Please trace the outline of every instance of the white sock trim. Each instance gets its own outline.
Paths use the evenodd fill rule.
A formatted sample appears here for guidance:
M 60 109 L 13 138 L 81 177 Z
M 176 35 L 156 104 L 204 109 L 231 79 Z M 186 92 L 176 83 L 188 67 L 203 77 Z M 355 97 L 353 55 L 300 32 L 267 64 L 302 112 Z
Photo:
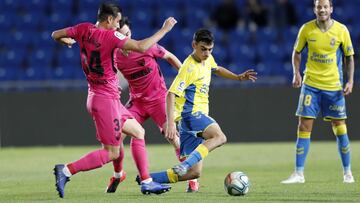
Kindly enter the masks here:
M 112 175 L 116 178 L 121 178 L 123 175 L 123 169 L 122 171 L 118 172 L 120 173 L 114 172 L 114 175 Z
M 143 183 L 147 184 L 153 181 L 153 179 L 151 178 L 147 178 L 149 179 L 146 179 L 140 182 Z
M 72 175 L 70 171 L 66 165 L 63 169 L 63 173 L 66 175 L 64 176 L 71 177 Z

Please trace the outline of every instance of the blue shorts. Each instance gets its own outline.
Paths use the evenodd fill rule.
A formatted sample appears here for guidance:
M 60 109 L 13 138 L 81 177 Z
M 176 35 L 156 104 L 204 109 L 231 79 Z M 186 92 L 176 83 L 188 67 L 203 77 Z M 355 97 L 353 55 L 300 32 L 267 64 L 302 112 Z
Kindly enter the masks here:
M 316 118 L 321 111 L 323 119 L 327 121 L 334 119 L 347 119 L 345 103 L 345 99 L 341 90 L 339 91 L 327 91 L 308 86 L 304 84 L 301 89 L 296 115 L 301 117 L 310 118 Z
M 196 113 L 185 116 L 180 120 L 178 124 L 178 128 L 180 136 L 180 157 L 187 157 L 191 152 L 195 150 L 197 146 L 204 142 L 204 138 L 202 138 L 202 132 L 204 132 L 205 131 L 207 127 L 216 122 L 214 119 L 200 112 L 196 112 Z

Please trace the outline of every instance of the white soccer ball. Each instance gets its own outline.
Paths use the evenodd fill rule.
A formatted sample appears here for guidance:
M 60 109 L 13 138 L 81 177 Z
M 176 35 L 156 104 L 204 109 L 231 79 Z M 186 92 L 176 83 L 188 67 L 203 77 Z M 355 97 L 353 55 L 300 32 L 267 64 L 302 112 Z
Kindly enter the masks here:
M 225 177 L 224 184 L 225 191 L 230 195 L 235 196 L 239 196 L 247 194 L 249 190 L 250 184 L 250 182 L 248 176 L 244 173 L 240 171 L 235 171 L 237 172 L 232 172 L 230 173 Z

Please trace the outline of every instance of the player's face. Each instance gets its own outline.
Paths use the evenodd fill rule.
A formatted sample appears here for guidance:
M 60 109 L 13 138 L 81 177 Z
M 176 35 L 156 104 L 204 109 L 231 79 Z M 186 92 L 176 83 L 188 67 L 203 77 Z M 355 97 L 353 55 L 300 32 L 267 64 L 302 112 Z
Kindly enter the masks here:
M 131 31 L 129 27 L 127 26 L 129 25 L 125 25 L 120 29 L 118 31 L 129 38 L 131 38 Z
M 116 29 L 119 27 L 119 21 L 120 21 L 122 16 L 121 13 L 117 13 L 119 14 L 114 18 L 113 16 L 109 16 L 108 19 L 109 29 L 115 30 Z
M 315 3 L 314 8 L 314 12 L 318 21 L 320 21 L 324 22 L 330 19 L 331 15 L 333 11 L 333 7 L 330 4 L 329 0 L 317 0 Z
M 202 61 L 206 60 L 209 57 L 213 50 L 214 44 L 207 44 L 204 42 L 193 42 L 192 47 L 193 45 L 194 53 L 198 59 L 199 58 Z

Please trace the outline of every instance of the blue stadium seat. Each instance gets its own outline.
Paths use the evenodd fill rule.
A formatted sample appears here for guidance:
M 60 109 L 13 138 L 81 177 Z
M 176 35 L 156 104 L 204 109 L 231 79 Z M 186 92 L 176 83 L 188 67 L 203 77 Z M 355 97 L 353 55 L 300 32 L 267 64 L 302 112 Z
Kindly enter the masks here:
M 71 49 L 62 46 L 53 41 L 50 35 L 52 31 L 83 22 L 96 22 L 96 15 L 100 0 L 59 0 L 55 1 L 35 0 L 1 0 L 0 7 L 0 80 L 33 80 L 50 78 L 55 79 L 84 79 L 84 75 L 80 66 L 79 48 L 77 44 Z M 251 33 L 247 29 L 241 30 L 233 30 L 226 34 L 218 30 L 213 30 L 216 42 L 213 53 L 218 63 L 236 72 L 241 72 L 247 67 L 258 69 L 259 73 L 265 75 L 278 75 L 287 77 L 290 82 L 292 76 L 291 55 L 296 36 L 301 25 L 306 22 L 315 18 L 312 1 L 300 3 L 296 0 L 288 0 L 295 5 L 298 21 L 298 25 L 281 30 L 275 30 L 270 27 L 266 28 L 261 28 L 254 34 L 258 40 L 250 42 Z M 222 0 L 150 0 L 117 0 L 123 9 L 123 14 L 129 16 L 133 24 L 133 39 L 142 39 L 149 36 L 159 29 L 166 18 L 173 15 L 179 23 L 159 43 L 179 57 L 182 62 L 192 51 L 191 42 L 193 33 L 199 28 L 204 26 L 204 22 Z M 354 47 L 358 47 L 360 36 L 360 23 L 356 20 L 357 10 L 360 6 L 360 0 L 353 0 L 349 1 L 334 1 L 335 8 L 333 18 L 345 24 L 350 31 Z M 162 64 L 163 74 L 173 76 L 177 73 L 164 60 L 158 60 Z M 236 0 L 237 7 L 242 10 L 246 0 Z M 259 0 L 270 7 L 274 0 Z M 306 60 L 302 60 L 302 69 L 304 68 Z M 221 43 L 226 36 L 228 43 Z M 282 38 L 279 37 L 278 33 L 282 34 Z M 356 72 L 357 78 L 360 74 Z
M 254 68 L 257 73 L 258 73 L 258 77 L 267 76 L 271 75 L 271 69 L 272 67 L 267 64 L 266 64 L 262 62 L 255 64 Z
M 157 61 L 160 67 L 162 74 L 167 76 L 174 77 L 177 73 L 177 72 L 169 63 L 164 60 L 159 60 Z
M 242 29 L 233 29 L 233 31 L 232 29 L 228 35 L 229 41 L 229 42 L 234 43 L 240 45 L 247 44 L 249 41 L 250 36 L 250 32 L 248 30 Z
M 153 34 L 154 34 L 154 30 L 153 29 L 148 27 L 138 26 L 135 24 L 134 24 L 131 29 L 132 29 L 132 38 L 138 40 L 139 40 L 149 37 Z
M 57 57 L 59 65 L 62 66 L 74 65 L 75 66 L 80 66 L 80 60 L 79 51 L 78 51 L 74 48 L 68 49 L 70 48 L 64 47 L 63 46 Z
M 133 12 L 130 16 L 130 20 L 132 25 L 138 27 L 145 27 L 151 30 L 153 26 L 152 27 L 153 19 L 152 10 L 150 9 L 142 9 L 136 12 Z
M 25 49 L 18 49 L 12 48 L 14 49 L 8 49 L 5 54 L 1 54 L 0 59 L 0 64 L 1 64 L 7 67 L 14 68 L 19 68 L 24 59 L 28 56 L 26 56 L 27 53 Z
M 80 67 L 82 66 L 71 66 L 68 68 L 73 68 L 73 79 L 82 79 L 80 80 L 86 79 L 85 75 L 82 68 Z
M 157 7 L 156 25 L 160 27 L 163 23 L 168 17 L 175 17 L 173 18 L 177 19 L 178 23 L 175 27 L 179 27 L 179 24 L 181 24 L 183 20 L 182 17 L 181 13 L 176 7 L 172 8 L 163 7 L 159 7 L 158 9 Z
M 32 43 L 32 33 L 30 32 L 26 32 L 23 30 L 19 31 L 17 31 L 13 33 L 11 33 L 11 35 L 5 43 L 9 47 L 17 47 L 24 48 Z
M 80 67 L 76 67 L 67 65 L 65 66 L 58 66 L 51 69 L 50 77 L 48 78 L 58 80 L 70 79 L 74 78 L 75 71 L 73 71 L 77 68 L 81 68 Z
M 267 27 L 263 28 L 259 28 L 256 32 L 256 41 L 258 44 L 269 43 L 275 42 L 277 37 L 277 33 L 276 30 L 275 30 L 270 27 Z
M 1 30 L 6 31 L 11 29 L 15 27 L 14 22 L 13 20 L 18 18 L 18 15 L 12 10 L 6 10 L 2 12 L 0 12 L 0 20 Z
M 178 57 L 180 61 L 184 61 L 187 57 L 187 56 L 191 54 L 193 50 L 191 46 L 191 41 L 187 42 L 183 40 L 180 40 L 176 41 L 174 46 L 175 48 L 174 52 L 172 53 L 174 54 Z
M 283 49 L 275 43 L 261 43 L 256 46 L 257 55 L 258 55 L 261 61 L 278 61 L 282 62 L 286 53 L 285 53 Z
M 184 24 L 186 28 L 189 28 L 193 30 L 200 29 L 198 28 L 204 27 L 204 21 L 209 18 L 208 16 L 209 14 L 205 11 L 202 9 L 198 9 L 194 10 L 193 8 L 186 8 L 186 10 L 184 12 L 184 18 L 185 22 Z
M 152 2 L 154 4 L 151 6 L 158 8 L 173 8 L 171 9 L 177 8 L 181 8 L 179 7 L 180 5 L 180 1 L 168 0 L 153 0 L 148 2 Z M 145 1 L 147 0 L 143 0 Z
M 31 66 L 25 69 L 21 69 L 20 71 L 20 75 L 19 73 L 18 78 L 20 80 L 42 80 L 46 79 L 46 75 L 48 67 L 41 67 L 35 66 Z
M 0 64 L 0 81 L 10 81 L 15 80 L 18 74 L 18 69 L 16 69 L 12 67 L 6 67 L 2 65 L 4 64 Z
M 250 46 L 246 44 L 230 44 L 229 52 L 228 52 L 230 56 L 230 60 L 235 63 L 241 63 L 244 61 L 254 62 L 255 60 L 256 55 L 256 51 Z
M 40 11 L 38 12 L 30 12 L 23 15 L 19 16 L 19 20 L 15 21 L 15 23 L 16 27 L 21 28 L 21 30 L 29 30 L 34 31 L 38 29 L 41 24 L 41 19 L 47 17 Z
M 218 65 L 222 66 L 226 66 L 230 63 L 228 63 L 230 60 L 228 56 L 228 49 L 227 49 L 219 43 L 214 46 L 212 54 L 214 58 Z
M 48 67 L 51 65 L 51 61 L 53 56 L 53 52 L 48 52 L 48 50 L 44 49 L 38 49 L 36 50 L 35 50 L 30 54 L 28 59 L 29 61 L 29 65 L 33 67 L 44 67 L 44 66 Z

